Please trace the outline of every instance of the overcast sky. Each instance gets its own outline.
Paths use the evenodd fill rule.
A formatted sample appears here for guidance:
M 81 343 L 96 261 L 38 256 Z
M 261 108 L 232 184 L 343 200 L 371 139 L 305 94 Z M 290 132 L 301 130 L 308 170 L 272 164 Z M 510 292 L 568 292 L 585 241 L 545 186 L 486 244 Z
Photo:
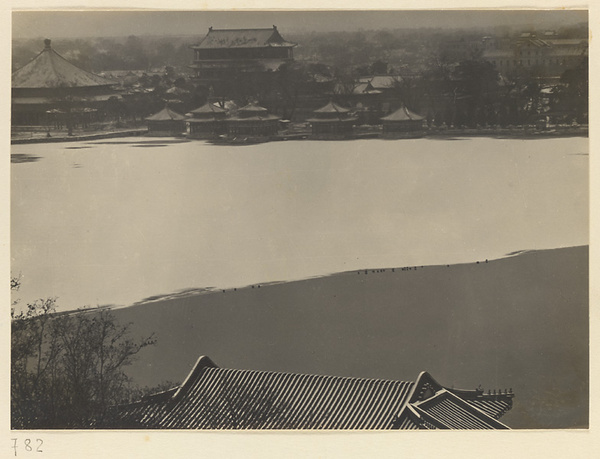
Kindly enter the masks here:
M 72 37 L 146 35 L 204 35 L 209 25 L 218 28 L 252 28 L 277 26 L 281 32 L 343 30 L 433 27 L 449 28 L 488 27 L 503 25 L 515 26 L 522 29 L 545 29 L 587 21 L 587 11 L 558 11 L 447 11 L 363 11 L 329 12 L 325 11 L 285 12 L 279 11 L 257 12 L 222 12 L 190 11 L 180 12 L 120 11 L 99 11 L 45 12 L 33 11 L 13 13 L 13 38 L 24 38 L 47 37 L 51 38 Z

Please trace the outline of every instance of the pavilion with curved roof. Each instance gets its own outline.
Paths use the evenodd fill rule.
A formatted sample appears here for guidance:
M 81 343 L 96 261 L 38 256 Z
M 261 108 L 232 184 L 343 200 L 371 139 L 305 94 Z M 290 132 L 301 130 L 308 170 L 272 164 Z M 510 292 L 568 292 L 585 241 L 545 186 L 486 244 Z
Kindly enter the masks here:
M 353 134 L 353 127 L 358 118 L 350 115 L 350 109 L 339 105 L 333 101 L 329 101 L 326 105 L 318 109 L 313 112 L 313 117 L 306 120 L 311 124 L 312 130 L 313 136 L 345 136 Z
M 279 122 L 280 118 L 274 115 L 268 113 L 268 110 L 254 102 L 252 102 L 238 109 L 236 115 L 231 117 L 226 120 L 227 133 L 231 136 L 240 136 L 263 137 L 274 135 L 278 133 Z
M 414 133 L 423 130 L 424 117 L 413 112 L 404 105 L 402 105 L 399 109 L 381 119 L 383 126 L 383 134 Z
M 171 109 L 167 105 L 160 111 L 146 118 L 145 120 L 148 126 L 148 135 L 157 136 L 181 136 L 185 131 L 185 126 L 186 116 L 183 115 Z
M 50 39 L 45 39 L 42 51 L 29 62 L 12 74 L 12 125 L 42 125 L 47 123 L 48 113 L 68 113 L 75 116 L 79 111 L 89 113 L 98 109 L 110 99 L 120 97 L 114 88 L 115 82 L 80 68 L 70 62 L 52 48 Z
M 205 104 L 193 110 L 186 114 L 187 119 L 186 123 L 188 127 L 188 137 L 198 139 L 212 138 L 226 133 L 225 119 L 227 116 L 227 110 L 213 103 L 207 101 Z

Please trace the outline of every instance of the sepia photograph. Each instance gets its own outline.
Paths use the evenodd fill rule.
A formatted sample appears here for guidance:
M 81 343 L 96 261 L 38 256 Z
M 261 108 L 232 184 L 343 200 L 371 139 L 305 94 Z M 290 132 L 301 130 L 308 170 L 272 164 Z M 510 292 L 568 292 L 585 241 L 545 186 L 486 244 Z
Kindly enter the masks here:
M 11 17 L 10 180 L 10 428 L 13 432 L 42 430 L 373 431 L 404 430 L 586 430 L 590 428 L 589 163 L 588 9 L 202 11 L 198 10 L 90 10 L 13 10 Z

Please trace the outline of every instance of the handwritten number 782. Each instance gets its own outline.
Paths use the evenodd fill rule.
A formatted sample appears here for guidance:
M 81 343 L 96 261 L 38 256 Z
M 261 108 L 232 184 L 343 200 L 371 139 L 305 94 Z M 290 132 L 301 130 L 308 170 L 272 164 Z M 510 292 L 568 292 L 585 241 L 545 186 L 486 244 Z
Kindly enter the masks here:
M 23 441 L 22 450 L 26 452 L 36 452 L 40 453 L 44 451 L 42 451 L 43 439 L 37 439 L 33 440 L 28 438 Z M 12 448 L 14 452 L 14 456 L 17 456 L 20 445 L 19 444 L 19 440 L 15 438 L 11 439 L 12 443 Z

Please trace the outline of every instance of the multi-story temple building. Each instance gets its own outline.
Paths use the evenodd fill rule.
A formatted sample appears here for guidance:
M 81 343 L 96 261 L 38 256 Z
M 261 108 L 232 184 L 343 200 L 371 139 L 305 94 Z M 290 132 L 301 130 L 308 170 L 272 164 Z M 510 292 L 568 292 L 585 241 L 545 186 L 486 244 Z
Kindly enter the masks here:
M 293 49 L 297 44 L 286 41 L 280 34 L 275 25 L 271 28 L 257 29 L 214 29 L 210 27 L 208 33 L 198 44 L 191 46 L 194 51 L 194 60 L 190 67 L 194 70 L 196 78 L 199 82 L 209 86 L 217 87 L 221 81 L 234 79 L 237 74 L 247 75 L 276 71 L 282 64 L 293 61 Z

